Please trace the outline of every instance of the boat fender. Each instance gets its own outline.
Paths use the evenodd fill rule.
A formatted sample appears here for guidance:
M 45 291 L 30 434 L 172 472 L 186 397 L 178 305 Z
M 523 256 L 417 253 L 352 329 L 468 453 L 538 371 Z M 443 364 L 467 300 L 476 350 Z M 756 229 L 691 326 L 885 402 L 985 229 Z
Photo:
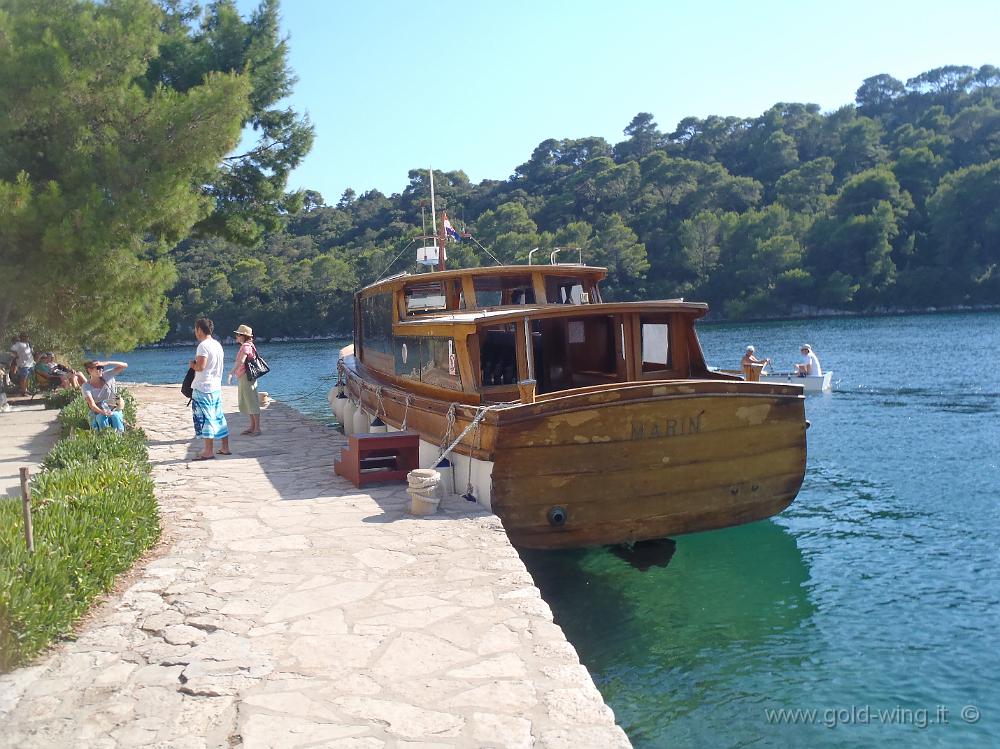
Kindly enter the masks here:
M 339 421 L 342 418 L 343 410 L 348 400 L 343 388 L 343 386 L 338 386 L 336 396 L 334 397 L 332 406 Z
M 343 427 L 345 435 L 349 435 L 353 433 L 353 426 L 354 416 L 357 411 L 357 407 L 352 399 L 348 399 L 344 406 L 339 419 Z
M 565 508 L 561 506 L 553 506 L 548 510 L 547 517 L 549 524 L 554 527 L 560 527 L 566 524 L 567 517 L 567 513 Z
M 377 414 L 370 423 L 369 428 L 369 433 L 385 433 L 388 431 L 387 426 L 383 420 L 382 420 Z
M 353 424 L 353 433 L 360 434 L 365 434 L 369 432 L 370 428 L 370 417 L 361 406 L 354 415 Z

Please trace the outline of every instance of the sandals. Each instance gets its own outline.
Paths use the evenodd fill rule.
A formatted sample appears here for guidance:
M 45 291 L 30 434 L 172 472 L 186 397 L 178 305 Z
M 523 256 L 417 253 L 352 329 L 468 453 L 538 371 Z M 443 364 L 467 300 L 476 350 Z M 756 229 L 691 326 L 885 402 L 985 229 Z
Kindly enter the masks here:
M 215 457 L 214 455 L 210 455 L 206 456 L 200 454 L 192 458 L 192 462 L 195 461 L 202 461 L 214 459 Z
M 243 430 L 240 434 L 243 435 L 248 436 L 253 434 L 253 431 L 249 429 L 245 429 L 247 430 Z
M 220 450 L 222 449 L 218 450 L 216 454 L 221 455 L 232 455 L 232 452 L 227 450 Z

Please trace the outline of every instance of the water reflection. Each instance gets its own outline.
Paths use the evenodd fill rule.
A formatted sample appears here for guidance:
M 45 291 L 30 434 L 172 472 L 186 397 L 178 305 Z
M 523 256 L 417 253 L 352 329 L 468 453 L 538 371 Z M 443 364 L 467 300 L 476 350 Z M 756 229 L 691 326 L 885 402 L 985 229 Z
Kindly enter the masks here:
M 796 670 L 807 654 L 792 646 L 776 647 L 776 642 L 801 627 L 816 611 L 808 590 L 809 569 L 793 535 L 771 520 L 736 528 L 678 537 L 674 553 L 667 567 L 650 566 L 643 572 L 608 549 L 550 551 L 521 550 L 521 555 L 554 614 L 636 746 L 661 746 L 668 743 L 710 740 L 716 722 L 731 723 L 735 711 L 757 714 L 752 695 L 776 671 Z M 717 708 L 726 703 L 725 718 Z

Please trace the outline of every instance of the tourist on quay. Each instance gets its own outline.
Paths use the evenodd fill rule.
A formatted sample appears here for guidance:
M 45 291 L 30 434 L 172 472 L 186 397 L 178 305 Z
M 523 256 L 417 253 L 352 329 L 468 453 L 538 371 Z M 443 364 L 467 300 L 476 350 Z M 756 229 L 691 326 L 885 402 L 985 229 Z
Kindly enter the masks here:
M 755 355 L 755 347 L 752 345 L 748 345 L 742 358 L 741 363 L 741 367 L 747 381 L 758 381 L 762 369 L 768 364 L 770 364 L 770 359 L 758 359 Z
M 240 345 L 233 368 L 228 377 L 230 384 L 235 376 L 238 382 L 238 403 L 240 413 L 249 415 L 250 422 L 249 427 L 241 432 L 241 435 L 256 436 L 261 434 L 260 423 L 260 403 L 258 395 L 256 379 L 251 379 L 247 376 L 246 361 L 257 357 L 257 352 L 253 339 L 253 331 L 251 327 L 242 323 L 234 332 Z
M 109 427 L 120 433 L 125 432 L 125 423 L 114 378 L 127 368 L 127 363 L 116 361 L 86 361 L 84 367 L 89 378 L 82 384 L 82 391 L 90 413 L 90 425 L 93 430 L 98 431 Z
M 224 368 L 224 352 L 221 345 L 212 335 L 214 331 L 214 324 L 209 318 L 198 318 L 195 323 L 194 333 L 198 343 L 195 359 L 191 360 L 190 367 L 196 371 L 193 382 L 192 409 L 195 436 L 204 440 L 204 450 L 193 460 L 206 460 L 215 458 L 215 440 L 222 440 L 218 454 L 231 455 L 229 443 L 229 431 L 222 405 L 221 379 Z
M 796 372 L 798 376 L 822 376 L 822 369 L 818 358 L 810 344 L 803 344 L 800 350 L 804 358 L 801 363 L 796 363 Z
M 28 385 L 34 369 L 35 362 L 31 346 L 26 332 L 21 332 L 11 347 L 10 351 L 15 356 L 12 365 L 12 372 L 15 383 L 19 385 L 21 397 L 28 395 Z

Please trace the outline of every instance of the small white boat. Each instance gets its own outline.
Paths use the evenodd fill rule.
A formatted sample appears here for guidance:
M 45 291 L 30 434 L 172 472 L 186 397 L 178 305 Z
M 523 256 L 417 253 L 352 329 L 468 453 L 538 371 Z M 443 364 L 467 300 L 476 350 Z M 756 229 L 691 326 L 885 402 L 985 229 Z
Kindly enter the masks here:
M 805 393 L 817 393 L 832 390 L 832 369 L 817 376 L 800 376 L 793 372 L 767 372 L 759 375 L 758 381 L 770 383 L 802 385 Z M 739 370 L 711 368 L 709 370 L 716 371 L 745 379 L 743 373 Z
M 831 390 L 832 371 L 826 371 L 822 375 L 812 376 L 800 376 L 794 373 L 771 373 L 761 374 L 759 381 L 771 383 L 794 384 L 802 385 L 806 393 L 822 392 Z

